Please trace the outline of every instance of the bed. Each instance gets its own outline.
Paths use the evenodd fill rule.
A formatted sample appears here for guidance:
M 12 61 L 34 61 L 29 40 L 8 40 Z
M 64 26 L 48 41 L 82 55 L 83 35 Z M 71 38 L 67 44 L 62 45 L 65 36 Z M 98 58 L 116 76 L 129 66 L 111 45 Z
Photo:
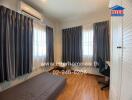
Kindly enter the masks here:
M 56 100 L 56 98 L 58 95 L 62 90 L 65 86 L 66 80 L 65 78 L 53 75 L 49 73 L 43 73 L 25 82 L 20 84 L 5 91 L 0 93 L 0 100 Z

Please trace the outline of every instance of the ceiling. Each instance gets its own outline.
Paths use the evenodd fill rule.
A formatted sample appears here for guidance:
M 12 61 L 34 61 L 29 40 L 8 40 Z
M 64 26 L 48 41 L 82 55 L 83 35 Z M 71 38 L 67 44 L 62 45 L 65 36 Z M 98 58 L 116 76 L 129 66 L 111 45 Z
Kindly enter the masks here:
M 48 17 L 56 20 L 61 21 L 67 20 L 71 18 L 78 18 L 82 17 L 87 16 L 92 13 L 103 10 L 108 8 L 108 4 L 109 0 L 22 0 L 24 1 L 35 8 L 37 8 L 37 10 L 40 10 L 43 14 L 44 12 L 44 15 Z

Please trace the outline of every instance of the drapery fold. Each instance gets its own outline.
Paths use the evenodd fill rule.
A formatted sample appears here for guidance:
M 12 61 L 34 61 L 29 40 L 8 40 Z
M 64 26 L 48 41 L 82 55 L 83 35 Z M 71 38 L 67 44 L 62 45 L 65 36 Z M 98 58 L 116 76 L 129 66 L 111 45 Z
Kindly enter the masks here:
M 65 29 L 62 30 L 62 43 L 63 41 L 62 45 L 63 43 L 62 48 L 62 61 L 64 62 L 77 63 L 82 62 L 82 26 L 77 26 L 79 27 L 76 27 Z
M 46 62 L 49 63 L 49 64 L 54 62 L 54 40 L 53 36 L 54 36 L 53 32 L 53 28 L 52 28 L 48 26 L 46 26 L 46 52 L 47 50 L 46 55 Z
M 2 6 L 0 6 L 0 82 L 2 82 L 6 80 L 11 80 L 19 76 L 23 75 L 32 71 L 32 50 L 33 26 L 33 20 L 25 16 L 11 10 Z
M 94 51 L 93 55 L 94 53 L 93 57 L 94 61 L 95 61 L 99 60 L 97 59 L 100 58 L 104 61 L 109 61 L 110 59 L 110 43 L 109 38 L 110 40 L 109 31 L 109 21 L 106 21 L 104 22 L 95 23 L 94 26 L 94 48 L 93 46 L 94 50 Z

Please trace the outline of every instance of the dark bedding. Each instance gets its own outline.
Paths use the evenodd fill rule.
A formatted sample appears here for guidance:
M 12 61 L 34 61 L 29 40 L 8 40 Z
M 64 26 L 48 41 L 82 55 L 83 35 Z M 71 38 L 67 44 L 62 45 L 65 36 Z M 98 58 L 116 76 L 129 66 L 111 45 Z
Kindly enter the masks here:
M 44 73 L 42 74 L 37 76 L 21 84 L 11 88 L 1 93 L 0 94 L 0 100 L 56 100 L 56 98 L 60 91 L 64 88 L 66 81 L 63 77 L 55 76 L 49 73 Z

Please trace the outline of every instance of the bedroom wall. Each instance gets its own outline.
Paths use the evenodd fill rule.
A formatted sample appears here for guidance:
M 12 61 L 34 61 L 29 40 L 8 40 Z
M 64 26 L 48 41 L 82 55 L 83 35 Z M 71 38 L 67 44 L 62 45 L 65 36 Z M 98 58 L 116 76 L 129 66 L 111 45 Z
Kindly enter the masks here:
M 20 1 L 16 0 L 0 0 L 0 4 L 12 9 L 17 11 L 18 9 L 18 2 Z
M 61 57 L 62 59 L 62 29 L 63 29 L 67 28 L 81 25 L 85 28 L 86 28 L 93 25 L 93 23 L 104 21 L 111 19 L 110 18 L 109 13 L 109 9 L 105 9 L 105 10 L 102 11 L 102 10 L 98 12 L 94 13 L 93 13 L 90 15 L 87 16 L 89 17 L 81 18 L 79 20 L 75 18 L 73 18 L 69 20 L 65 20 L 59 25 L 60 27 L 58 29 L 58 33 L 56 37 L 57 43 L 58 43 L 56 47 L 56 54 L 59 54 L 59 56 L 55 58 L 57 62 L 58 61 L 62 61 Z
M 55 27 L 56 25 L 55 29 L 54 40 L 54 57 L 55 63 L 61 62 L 62 54 L 62 39 L 61 28 L 59 27 L 61 27 L 60 23 L 56 23 Z
M 83 26 L 90 25 L 94 25 L 92 24 L 98 22 L 108 20 L 110 19 L 109 13 L 109 9 L 104 9 L 99 11 L 98 11 L 94 13 L 92 13 L 88 15 L 87 15 L 84 17 L 79 19 L 77 18 L 73 18 L 64 20 L 62 24 L 61 25 L 61 29 L 72 27 L 82 25 Z
M 29 74 L 19 77 L 14 80 L 6 82 L 0 84 L 0 92 L 12 87 L 25 81 L 37 75 L 42 73 L 43 72 L 47 71 L 51 68 L 46 69 L 48 68 L 43 68 L 38 66 L 37 70 L 36 67 L 34 71 L 33 69 L 33 72 Z M 56 36 L 56 34 L 60 34 L 59 30 L 59 26 L 58 22 L 50 19 L 44 16 L 43 15 L 44 24 L 48 25 L 54 28 L 54 39 L 55 37 L 54 41 L 55 39 L 55 44 L 56 44 L 60 45 L 58 43 L 58 38 L 60 38 Z M 20 0 L 0 0 L 0 5 L 2 5 L 6 7 L 19 12 L 20 10 L 19 11 L 19 6 Z M 59 58 L 60 58 L 58 53 L 54 53 L 57 55 L 55 56 Z M 56 48 L 55 46 L 55 51 L 57 51 Z M 58 58 L 54 58 L 56 59 Z
M 104 11 L 100 11 L 100 12 L 89 15 L 88 16 L 90 17 L 80 18 L 80 20 L 78 20 L 75 18 L 69 19 L 71 20 L 66 20 L 61 23 L 58 22 L 50 19 L 44 16 L 43 19 L 44 17 L 44 22 L 45 24 L 50 26 L 54 28 L 54 56 L 55 62 L 61 62 L 62 60 L 62 34 L 61 30 L 64 28 L 72 27 L 75 26 L 82 25 L 86 27 L 93 24 L 95 22 L 97 22 L 107 20 L 109 19 L 109 11 L 107 10 Z M 9 82 L 7 82 L 0 84 L 0 91 L 1 91 L 5 90 L 9 88 L 25 81 L 47 70 L 48 69 L 46 69 L 39 67 L 37 68 L 39 69 L 34 70 L 31 74 L 25 75 L 14 80 Z M 0 4 L 5 6 L 9 8 L 14 10 L 19 11 L 19 4 L 20 0 L 0 0 Z M 97 73 L 95 70 L 83 69 L 82 71 L 88 70 L 87 71 L 90 73 L 94 73 L 98 74 Z
M 82 25 L 84 29 L 85 28 L 90 28 L 92 27 L 94 23 L 103 21 L 110 20 L 110 15 L 109 17 L 110 13 L 109 15 L 109 9 L 103 9 L 103 10 L 93 13 L 92 12 L 89 16 L 88 14 L 86 18 L 86 16 L 83 18 L 78 19 L 78 18 L 65 19 L 60 25 L 59 30 L 59 32 L 56 37 L 57 42 L 56 55 L 58 55 L 55 59 L 57 60 L 55 61 L 60 61 L 61 63 L 62 59 L 62 29 L 63 29 L 76 26 Z M 92 73 L 90 74 L 95 74 L 99 75 L 98 71 L 95 69 L 91 69 L 87 68 L 77 69 L 75 67 L 75 70 L 79 70 L 83 72 Z

